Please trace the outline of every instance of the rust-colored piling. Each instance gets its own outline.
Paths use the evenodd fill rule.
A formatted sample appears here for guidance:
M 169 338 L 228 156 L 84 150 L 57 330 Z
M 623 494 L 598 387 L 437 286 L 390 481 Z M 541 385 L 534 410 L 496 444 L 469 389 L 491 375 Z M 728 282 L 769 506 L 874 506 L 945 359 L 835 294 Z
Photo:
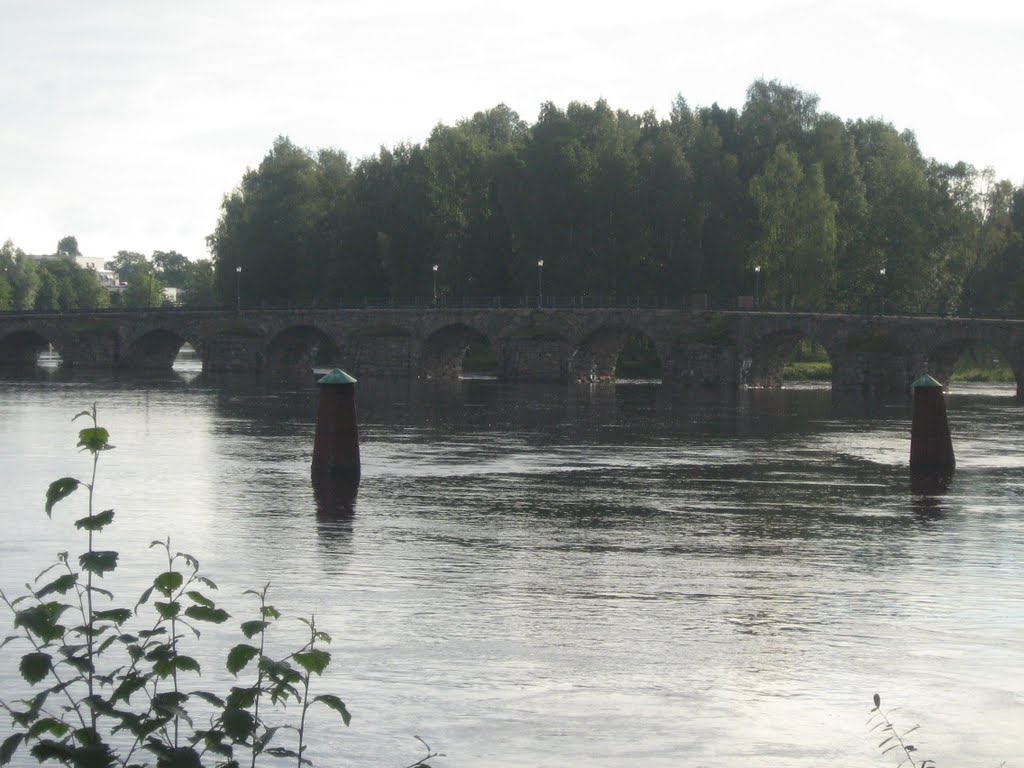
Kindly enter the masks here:
M 318 381 L 320 388 L 311 472 L 314 482 L 321 478 L 336 477 L 358 478 L 360 473 L 360 460 L 355 398 L 355 379 L 339 369 L 334 369 Z
M 955 460 L 946 412 L 942 385 L 928 374 L 924 374 L 912 383 L 913 402 L 910 465 L 913 490 L 923 492 L 942 491 L 955 471 Z

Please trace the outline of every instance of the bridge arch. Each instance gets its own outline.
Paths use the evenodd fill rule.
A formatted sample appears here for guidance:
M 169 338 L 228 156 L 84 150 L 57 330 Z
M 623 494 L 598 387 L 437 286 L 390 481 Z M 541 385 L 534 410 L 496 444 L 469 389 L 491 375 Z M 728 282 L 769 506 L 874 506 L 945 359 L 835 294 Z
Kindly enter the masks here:
M 459 379 L 463 373 L 463 364 L 467 350 L 472 345 L 486 345 L 497 351 L 497 347 L 487 333 L 468 324 L 458 322 L 442 326 L 431 333 L 423 341 L 420 357 L 420 376 L 429 379 Z
M 920 370 L 920 353 L 914 351 L 912 340 L 896 335 L 877 332 L 868 334 L 850 336 L 832 346 L 831 355 L 833 365 L 832 380 L 832 390 L 857 391 L 872 395 L 908 394 L 910 385 Z
M 748 388 L 781 388 L 784 383 L 784 373 L 786 365 L 796 359 L 802 343 L 809 342 L 812 346 L 819 345 L 824 351 L 829 363 L 833 363 L 833 354 L 831 348 L 831 339 L 819 333 L 817 329 L 800 326 L 795 326 L 773 331 L 755 338 L 750 342 L 741 362 L 740 381 L 741 385 Z
M 123 351 L 117 364 L 117 368 L 136 370 L 170 370 L 181 348 L 187 343 L 199 352 L 201 345 L 197 339 L 163 327 L 157 327 L 146 330 L 127 340 L 124 344 Z
M 1009 368 L 1016 382 L 1018 395 L 1024 382 L 1024 351 L 1011 338 L 997 335 L 989 338 L 982 338 L 965 333 L 952 338 L 947 338 L 925 349 L 924 356 L 930 374 L 949 388 L 950 383 L 959 364 L 966 359 L 970 359 L 980 368 Z
M 61 351 L 60 339 L 51 338 L 38 331 L 30 329 L 20 329 L 9 333 L 0 338 L 0 366 L 19 368 L 31 368 L 37 365 L 41 354 L 52 348 L 60 355 Z
M 669 368 L 667 351 L 644 329 L 629 323 L 601 325 L 582 339 L 570 357 L 569 376 L 572 381 L 584 383 L 615 381 L 620 357 L 627 344 L 634 344 L 644 349 L 651 362 L 657 369 L 659 379 Z
M 344 360 L 338 343 L 324 330 L 312 324 L 301 324 L 284 328 L 269 339 L 264 355 L 264 370 L 269 375 L 284 378 L 303 378 L 311 376 L 314 366 L 318 364 L 331 367 L 352 368 L 351 364 Z

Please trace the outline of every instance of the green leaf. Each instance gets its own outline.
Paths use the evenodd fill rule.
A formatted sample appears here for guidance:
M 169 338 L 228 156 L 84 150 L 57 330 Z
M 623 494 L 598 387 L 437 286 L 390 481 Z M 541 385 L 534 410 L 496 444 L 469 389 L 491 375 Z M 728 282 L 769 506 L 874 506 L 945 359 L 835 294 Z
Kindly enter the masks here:
M 12 717 L 18 724 L 26 727 L 38 717 L 46 700 L 51 692 L 57 692 L 67 685 L 75 681 L 68 682 L 42 691 L 30 700 L 30 707 L 25 713 L 21 713 L 17 716 L 12 712 Z
M 183 583 L 183 577 L 181 573 L 173 571 L 168 571 L 157 576 L 154 580 L 154 588 L 159 592 L 165 596 L 170 597 L 174 591 L 180 588 Z
M 200 756 L 193 747 L 177 747 L 169 750 L 169 754 L 163 756 L 157 761 L 158 768 L 203 768 Z
M 276 661 L 266 656 L 262 656 L 259 662 L 259 668 L 272 679 L 275 681 L 292 682 L 300 682 L 302 679 L 298 672 L 285 660 Z
M 99 427 L 92 427 L 80 430 L 79 435 L 79 441 L 76 447 L 80 447 L 94 454 L 98 451 L 107 450 L 114 447 L 109 444 L 109 433 L 105 428 Z
M 3 741 L 0 745 L 0 766 L 8 764 L 23 740 L 27 735 L 23 733 L 14 733 Z
M 148 587 L 142 594 L 137 602 L 135 606 L 135 610 L 137 611 L 139 607 L 144 604 L 148 601 L 153 591 L 153 587 Z
M 181 606 L 179 602 L 170 602 L 154 601 L 154 607 L 162 618 L 168 620 L 172 619 L 178 616 L 180 612 Z
M 341 715 L 345 726 L 349 725 L 351 720 L 351 716 L 342 700 L 334 695 L 326 694 L 314 697 L 313 702 L 321 702 L 337 712 Z
M 264 731 L 259 737 L 254 739 L 254 745 L 256 753 L 262 753 L 281 727 L 279 726 L 275 727 L 265 727 Z M 291 756 L 297 757 L 297 753 Z
M 33 652 L 24 655 L 19 665 L 19 669 L 23 678 L 30 684 L 34 684 L 45 678 L 52 668 L 52 657 L 48 654 L 40 652 Z
M 227 701 L 227 708 L 234 708 L 243 709 L 253 706 L 257 698 L 259 691 L 254 687 L 233 687 L 230 692 Z
M 223 708 L 225 702 L 222 698 L 210 692 L 204 691 L 191 691 L 188 696 L 195 696 L 219 708 Z
M 211 589 L 217 590 L 218 588 L 216 584 L 211 580 L 203 576 L 196 575 L 195 580 L 203 584 Z
M 299 757 L 298 753 L 283 747 L 273 747 L 265 750 L 267 754 L 279 758 L 289 758 L 294 759 Z
M 16 635 L 8 636 L 0 644 L 0 648 L 2 648 L 12 641 L 20 639 L 20 637 Z
M 321 675 L 330 663 L 331 656 L 330 653 L 316 649 L 292 654 L 295 661 L 303 667 L 307 672 Z
M 68 724 L 50 717 L 39 719 L 29 730 L 28 737 L 34 739 L 45 733 L 51 733 L 58 738 L 60 738 L 67 734 L 71 729 Z
M 119 700 L 123 700 L 127 703 L 132 695 L 145 687 L 150 679 L 148 675 L 143 676 L 133 672 L 126 676 L 113 693 L 110 700 L 113 705 Z
M 97 514 L 74 521 L 76 528 L 91 531 L 99 531 L 112 522 L 114 515 L 114 509 L 109 509 Z
M 120 608 L 122 609 L 114 609 L 99 611 L 94 611 L 93 615 L 94 621 L 110 621 L 119 626 L 131 618 L 132 612 L 128 609 Z
M 199 663 L 193 658 L 188 656 L 180 655 L 174 659 L 173 663 L 176 670 L 181 671 L 192 671 L 198 674 L 202 673 L 201 672 Z
M 88 657 L 83 656 L 81 657 L 71 656 L 65 660 L 65 663 L 74 668 L 83 675 L 91 673 L 95 673 L 95 669 Z
M 224 711 L 222 722 L 225 733 L 231 738 L 237 741 L 245 741 L 251 735 L 255 721 L 252 715 L 247 710 L 231 708 Z
M 182 707 L 188 697 L 184 694 L 179 692 L 170 691 L 152 696 L 152 706 L 155 711 L 161 714 L 173 717 L 176 716 L 183 718 L 191 725 L 191 719 L 188 714 Z
M 78 574 L 65 574 L 50 582 L 34 593 L 35 597 L 39 599 L 49 594 L 55 593 L 64 594 L 68 592 L 77 582 L 78 578 Z
M 194 602 L 209 608 L 214 608 L 215 604 L 214 602 L 197 591 L 189 591 L 185 594 Z
M 261 614 L 264 618 L 268 618 L 279 619 L 281 616 L 280 612 L 273 606 L 262 606 L 261 609 Z
M 79 487 L 80 483 L 77 479 L 69 477 L 65 477 L 52 482 L 47 489 L 45 509 L 48 517 L 52 517 L 52 507 L 59 501 L 65 498 L 75 491 Z
M 224 610 L 215 608 L 211 608 L 201 605 L 193 605 L 185 610 L 185 615 L 190 618 L 197 620 L 220 624 L 226 621 L 230 618 L 229 614 Z
M 269 625 L 269 623 L 265 621 L 253 620 L 255 621 L 247 621 L 242 623 L 240 628 L 244 635 L 249 639 L 251 639 L 266 629 Z
M 230 650 L 227 657 L 226 666 L 229 672 L 237 676 L 238 673 L 247 666 L 249 662 L 259 654 L 258 649 L 250 645 L 244 644 L 238 644 Z
M 84 553 L 79 558 L 80 566 L 85 570 L 95 574 L 101 577 L 106 573 L 115 570 L 117 566 L 118 552 L 114 551 L 93 551 Z
M 30 633 L 47 642 L 58 639 L 63 635 L 64 627 L 56 623 L 63 612 L 69 609 L 69 605 L 52 602 L 40 604 L 15 612 L 14 628 L 23 627 Z
M 35 744 L 30 751 L 33 756 L 40 763 L 51 760 L 67 765 L 78 764 L 73 762 L 74 758 L 75 748 L 71 745 L 49 739 L 44 739 Z

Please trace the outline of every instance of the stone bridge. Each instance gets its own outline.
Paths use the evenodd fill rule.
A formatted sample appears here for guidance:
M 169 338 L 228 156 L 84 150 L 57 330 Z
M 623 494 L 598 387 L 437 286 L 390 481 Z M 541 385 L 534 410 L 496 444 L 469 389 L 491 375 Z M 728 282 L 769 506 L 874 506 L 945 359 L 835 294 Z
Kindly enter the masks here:
M 793 356 L 801 339 L 820 343 L 831 360 L 833 389 L 883 393 L 903 390 L 924 369 L 946 382 L 959 355 L 971 345 L 988 344 L 1013 368 L 1019 400 L 1024 397 L 1024 321 L 755 312 L 721 312 L 666 309 L 519 309 L 454 309 L 200 310 L 108 311 L 92 313 L 0 313 L 0 366 L 34 366 L 40 352 L 50 347 L 61 355 L 62 365 L 74 368 L 169 369 L 185 342 L 197 350 L 205 372 L 261 372 L 274 377 L 308 376 L 315 360 L 340 367 L 358 376 L 459 377 L 466 349 L 472 344 L 488 344 L 497 360 L 499 378 L 589 382 L 613 379 L 619 354 L 630 337 L 647 338 L 660 360 L 663 380 L 672 384 L 738 387 L 781 387 L 783 366 Z

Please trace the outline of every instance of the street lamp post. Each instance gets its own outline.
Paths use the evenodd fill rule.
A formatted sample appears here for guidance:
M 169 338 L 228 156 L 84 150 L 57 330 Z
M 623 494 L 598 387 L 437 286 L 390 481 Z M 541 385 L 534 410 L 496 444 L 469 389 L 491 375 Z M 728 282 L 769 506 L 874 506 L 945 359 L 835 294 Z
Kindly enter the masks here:
M 761 269 L 761 265 L 754 265 L 755 279 L 755 290 L 754 305 L 755 309 L 759 309 L 760 306 L 759 301 L 759 280 Z
M 880 303 L 880 314 L 885 315 L 885 282 L 886 270 L 884 267 L 879 269 L 880 281 L 881 300 Z
M 437 303 L 437 282 L 438 264 L 432 264 L 433 282 L 433 304 L 436 305 Z
M 242 270 L 242 266 L 236 266 L 236 311 L 240 313 L 240 282 Z
M 538 306 L 540 309 L 543 305 L 542 273 L 544 264 L 543 259 L 538 259 L 537 263 L 538 271 Z

